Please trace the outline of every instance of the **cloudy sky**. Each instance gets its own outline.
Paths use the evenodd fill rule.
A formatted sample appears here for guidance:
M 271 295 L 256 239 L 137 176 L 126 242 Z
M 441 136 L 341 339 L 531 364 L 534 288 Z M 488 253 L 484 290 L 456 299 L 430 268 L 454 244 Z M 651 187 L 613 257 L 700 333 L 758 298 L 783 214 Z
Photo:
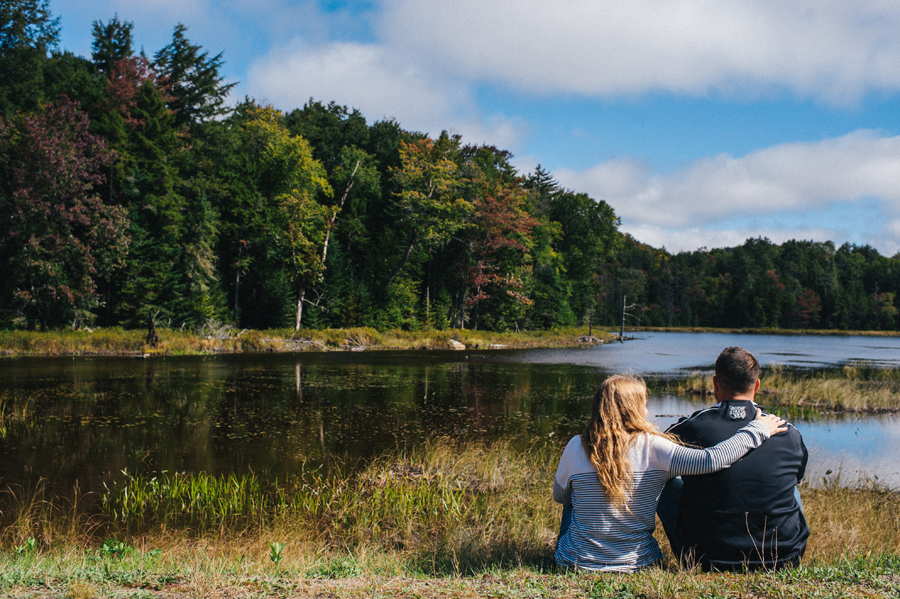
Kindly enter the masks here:
M 885 256 L 900 252 L 900 19 L 900 3 L 892 0 L 665 0 L 213 0 L 50 0 L 51 11 L 62 20 L 62 48 L 90 57 L 91 22 L 115 16 L 134 23 L 135 43 L 151 55 L 168 42 L 176 22 L 188 26 L 188 38 L 213 53 L 223 52 L 226 80 L 239 82 L 234 92 L 290 111 L 312 98 L 357 107 L 369 121 L 395 117 L 404 128 L 437 135 L 444 129 L 461 134 L 465 143 L 488 143 L 514 152 L 514 163 L 525 175 L 541 164 L 566 187 L 607 201 L 622 219 L 622 229 L 649 244 L 675 251 L 739 245 L 748 237 L 766 236 L 776 243 L 795 238 L 873 245 Z

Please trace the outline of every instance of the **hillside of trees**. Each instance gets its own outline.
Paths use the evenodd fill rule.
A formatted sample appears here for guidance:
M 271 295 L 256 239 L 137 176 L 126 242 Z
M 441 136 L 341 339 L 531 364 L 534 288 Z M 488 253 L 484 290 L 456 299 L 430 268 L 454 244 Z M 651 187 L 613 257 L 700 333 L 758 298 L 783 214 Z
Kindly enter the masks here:
M 900 256 L 884 257 L 871 247 L 802 241 L 777 244 L 753 238 L 740 247 L 673 254 L 649 247 L 619 231 L 619 220 L 606 201 L 560 187 L 546 169 L 517 173 L 507 151 L 488 145 L 468 145 L 457 135 L 409 132 L 393 119 L 369 123 L 357 109 L 314 100 L 285 113 L 249 98 L 230 106 L 231 84 L 220 75 L 225 60 L 190 42 L 186 27 L 175 24 L 170 43 L 149 56 L 135 52 L 131 23 L 116 18 L 94 22 L 92 56 L 83 58 L 59 48 L 59 26 L 46 0 L 6 0 L 0 9 L 0 328 L 108 326 L 140 327 L 151 316 L 165 326 L 198 328 L 218 322 L 245 328 L 308 327 L 539 329 L 586 324 L 618 324 L 624 300 L 633 305 L 629 325 L 864 329 L 896 330 L 900 325 L 895 300 L 900 288 Z

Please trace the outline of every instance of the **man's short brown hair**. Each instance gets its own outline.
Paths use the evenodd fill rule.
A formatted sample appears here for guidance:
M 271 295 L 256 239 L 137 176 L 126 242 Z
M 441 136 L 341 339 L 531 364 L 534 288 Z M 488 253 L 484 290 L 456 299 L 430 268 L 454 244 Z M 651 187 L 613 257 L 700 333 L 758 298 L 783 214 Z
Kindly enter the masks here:
M 715 362 L 715 373 L 718 384 L 726 391 L 737 394 L 745 393 L 753 389 L 759 377 L 760 367 L 758 361 L 752 353 L 740 347 L 729 347 L 722 351 Z

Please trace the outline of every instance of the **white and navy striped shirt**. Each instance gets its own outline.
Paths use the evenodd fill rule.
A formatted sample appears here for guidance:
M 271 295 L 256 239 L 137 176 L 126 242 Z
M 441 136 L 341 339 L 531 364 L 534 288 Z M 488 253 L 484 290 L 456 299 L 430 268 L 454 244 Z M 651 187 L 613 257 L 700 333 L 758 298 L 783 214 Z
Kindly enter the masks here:
M 657 435 L 641 434 L 636 436 L 627 456 L 632 468 L 633 490 L 626 500 L 629 510 L 617 509 L 608 503 L 604 490 L 583 448 L 580 435 L 573 437 L 566 447 L 557 470 L 553 490 L 554 501 L 572 505 L 572 519 L 569 527 L 559 539 L 555 555 L 558 564 L 592 570 L 630 572 L 648 566 L 661 559 L 662 553 L 653 535 L 658 497 L 668 480 L 677 476 L 704 474 L 727 468 L 769 437 L 769 430 L 763 423 L 754 420 L 730 438 L 710 448 L 698 449 L 683 447 Z

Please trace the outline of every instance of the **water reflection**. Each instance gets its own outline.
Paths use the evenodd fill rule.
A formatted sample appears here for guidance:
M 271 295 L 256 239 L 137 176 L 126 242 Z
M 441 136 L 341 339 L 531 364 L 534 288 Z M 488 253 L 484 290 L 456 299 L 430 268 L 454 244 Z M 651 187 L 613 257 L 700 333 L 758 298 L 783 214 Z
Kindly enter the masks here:
M 577 352 L 405 352 L 242 355 L 159 359 L 20 359 L 0 361 L 0 482 L 32 485 L 40 478 L 50 480 L 59 490 L 103 491 L 103 483 L 119 477 L 122 470 L 237 472 L 253 471 L 263 477 L 282 477 L 306 465 L 352 463 L 437 436 L 480 439 L 507 437 L 526 445 L 540 438 L 562 443 L 583 428 L 592 393 L 605 376 L 627 364 L 643 364 L 639 372 L 659 372 L 660 365 L 700 359 L 673 355 L 671 344 L 630 346 L 650 348 L 639 360 L 627 343 L 616 349 L 611 346 Z M 796 421 L 813 455 L 810 468 L 817 473 L 841 467 L 846 481 L 861 468 L 891 484 L 900 486 L 895 464 L 900 463 L 897 416 Z M 651 416 L 663 428 L 704 405 L 677 396 L 651 397 Z

